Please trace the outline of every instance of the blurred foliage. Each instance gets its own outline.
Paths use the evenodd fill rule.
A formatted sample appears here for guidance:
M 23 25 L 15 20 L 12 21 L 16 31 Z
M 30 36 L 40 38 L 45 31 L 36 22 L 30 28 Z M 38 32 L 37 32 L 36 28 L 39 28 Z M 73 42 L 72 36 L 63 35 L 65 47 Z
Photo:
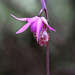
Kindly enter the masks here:
M 27 22 L 21 22 L 17 20 L 10 16 L 10 14 L 12 14 L 18 17 L 32 17 L 38 15 L 40 8 L 41 10 L 41 5 L 40 0 L 0 0 L 0 75 L 46 75 L 46 49 L 45 47 L 41 47 L 39 46 L 34 38 L 32 33 L 31 33 L 29 28 L 24 32 L 20 34 L 15 34 L 17 30 L 21 28 Z M 75 39 L 75 26 L 74 17 L 75 19 L 74 3 L 75 1 L 73 0 L 46 0 L 47 8 L 48 9 L 49 21 L 50 26 L 57 30 L 55 31 L 57 32 L 50 31 L 49 50 L 50 48 L 50 65 L 51 75 L 75 75 Z M 43 14 L 44 16 L 44 13 Z

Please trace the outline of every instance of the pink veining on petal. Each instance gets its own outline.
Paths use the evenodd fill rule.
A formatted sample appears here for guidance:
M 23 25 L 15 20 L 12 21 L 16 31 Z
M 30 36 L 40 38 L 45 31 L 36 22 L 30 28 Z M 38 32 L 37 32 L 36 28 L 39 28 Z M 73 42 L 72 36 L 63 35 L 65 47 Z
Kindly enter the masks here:
M 41 17 L 42 21 L 49 27 L 49 29 L 56 32 L 56 30 L 49 26 L 46 19 L 43 17 Z
M 36 31 L 37 37 L 37 41 L 38 43 L 38 38 L 42 27 L 43 25 L 42 20 L 40 19 L 38 19 L 37 24 L 37 33 Z
M 27 21 L 27 18 L 19 18 L 11 14 L 10 13 L 11 16 L 18 20 L 23 21 Z
M 32 23 L 28 23 L 26 24 L 20 29 L 16 32 L 16 34 L 24 32 L 30 25 Z

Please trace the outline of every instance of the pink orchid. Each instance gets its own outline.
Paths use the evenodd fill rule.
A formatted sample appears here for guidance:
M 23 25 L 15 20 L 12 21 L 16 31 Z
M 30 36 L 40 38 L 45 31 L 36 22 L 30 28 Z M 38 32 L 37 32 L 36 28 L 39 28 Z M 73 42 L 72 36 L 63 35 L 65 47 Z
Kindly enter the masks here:
M 27 21 L 29 23 L 26 24 L 20 29 L 16 32 L 16 34 L 24 32 L 30 25 L 30 30 L 32 33 L 36 33 L 37 39 L 37 43 L 38 41 L 38 39 L 42 28 L 44 24 L 48 27 L 49 27 L 50 30 L 55 31 L 56 31 L 56 30 L 52 28 L 48 25 L 47 21 L 44 17 L 40 17 L 36 16 L 31 18 L 18 18 L 15 16 L 11 14 L 11 16 L 18 20 L 23 21 Z

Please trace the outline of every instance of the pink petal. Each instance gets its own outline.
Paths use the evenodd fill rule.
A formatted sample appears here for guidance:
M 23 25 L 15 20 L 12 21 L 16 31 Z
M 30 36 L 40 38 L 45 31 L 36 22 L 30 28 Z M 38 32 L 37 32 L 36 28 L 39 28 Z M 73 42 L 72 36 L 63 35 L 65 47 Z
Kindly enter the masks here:
M 36 21 L 32 23 L 31 22 L 30 30 L 32 33 L 36 33 L 37 27 L 37 21 Z
M 26 18 L 19 18 L 11 14 L 10 13 L 11 16 L 18 20 L 22 21 L 26 21 L 28 19 Z
M 26 24 L 20 29 L 16 32 L 16 34 L 24 32 L 30 25 L 32 23 L 28 23 Z
M 38 38 L 42 27 L 43 25 L 42 20 L 40 18 L 37 22 L 37 33 L 36 31 L 37 35 L 37 41 L 38 43 Z
M 27 19 L 28 22 L 33 22 L 39 19 L 39 17 L 35 16 L 36 17 L 28 18 Z
M 56 32 L 56 30 L 49 26 L 46 19 L 43 17 L 41 17 L 42 21 L 48 26 L 50 30 L 52 30 Z

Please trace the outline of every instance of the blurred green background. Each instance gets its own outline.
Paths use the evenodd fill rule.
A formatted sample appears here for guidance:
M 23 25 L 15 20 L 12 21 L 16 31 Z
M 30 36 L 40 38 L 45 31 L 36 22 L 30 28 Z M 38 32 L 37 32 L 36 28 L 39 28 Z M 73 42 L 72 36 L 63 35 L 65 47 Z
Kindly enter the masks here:
M 31 33 L 29 28 L 24 32 L 20 34 L 15 34 L 17 30 L 19 30 L 25 23 L 26 22 L 21 22 L 17 20 L 10 16 L 10 14 L 12 14 L 18 17 L 32 17 L 38 15 L 39 12 L 42 7 L 40 1 L 41 0 L 0 0 L 0 75 L 46 75 L 46 49 L 44 45 L 44 47 L 40 47 L 37 43 L 33 36 L 33 34 Z M 57 32 L 49 31 L 50 38 L 49 42 L 50 60 L 50 67 L 51 75 L 75 75 L 75 20 L 74 22 L 75 18 L 74 3 L 75 1 L 73 0 L 46 0 L 47 7 L 48 11 L 50 26 L 54 28 L 56 31 Z

